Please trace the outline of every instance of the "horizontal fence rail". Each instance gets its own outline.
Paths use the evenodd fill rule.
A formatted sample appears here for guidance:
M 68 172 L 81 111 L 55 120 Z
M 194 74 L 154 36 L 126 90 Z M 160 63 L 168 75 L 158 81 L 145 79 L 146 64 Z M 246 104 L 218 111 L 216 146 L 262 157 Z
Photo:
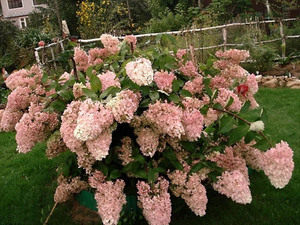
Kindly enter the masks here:
M 238 23 L 233 23 L 216 26 L 184 30 L 180 31 L 174 31 L 144 34 L 134 35 L 137 39 L 141 38 L 150 37 L 155 37 L 159 35 L 167 34 L 172 35 L 177 35 L 194 34 L 198 32 L 202 32 L 212 30 L 221 30 L 221 34 L 223 43 L 218 45 L 206 46 L 195 48 L 196 51 L 202 50 L 206 50 L 218 48 L 222 48 L 225 50 L 229 47 L 242 47 L 246 44 L 240 43 L 228 43 L 228 28 L 232 27 L 241 26 L 257 25 L 266 24 L 279 24 L 280 38 L 276 38 L 268 40 L 259 41 L 255 41 L 254 44 L 258 45 L 259 44 L 264 44 L 276 42 L 281 41 L 281 50 L 282 48 L 281 58 L 284 59 L 286 58 L 285 48 L 286 50 L 286 40 L 291 39 L 296 39 L 300 38 L 300 34 L 294 35 L 284 35 L 284 27 L 283 22 L 292 22 L 299 21 L 300 18 L 286 18 L 288 19 L 274 20 L 257 21 Z M 52 48 L 60 44 L 62 52 L 64 51 L 63 44 L 64 39 L 62 41 L 54 43 L 41 47 L 35 48 L 35 54 L 36 60 L 39 65 L 42 65 L 46 62 L 41 62 L 39 52 L 40 51 L 46 48 L 50 48 L 51 50 L 52 61 L 56 68 L 55 61 L 55 57 Z M 94 38 L 92 39 L 81 39 L 77 40 L 77 45 L 92 43 L 100 41 L 100 38 Z M 125 36 L 118 36 L 117 38 L 121 39 L 121 40 L 125 38 Z M 294 56 L 290 58 L 300 57 L 300 56 Z

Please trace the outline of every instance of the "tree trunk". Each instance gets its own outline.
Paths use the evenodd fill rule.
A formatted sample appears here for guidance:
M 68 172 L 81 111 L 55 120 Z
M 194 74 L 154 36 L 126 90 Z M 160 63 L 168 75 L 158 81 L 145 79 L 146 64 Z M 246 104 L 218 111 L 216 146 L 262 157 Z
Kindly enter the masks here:
M 129 3 L 129 0 L 126 0 L 128 12 L 129 23 L 131 34 L 133 34 L 133 30 L 132 23 L 131 15 Z

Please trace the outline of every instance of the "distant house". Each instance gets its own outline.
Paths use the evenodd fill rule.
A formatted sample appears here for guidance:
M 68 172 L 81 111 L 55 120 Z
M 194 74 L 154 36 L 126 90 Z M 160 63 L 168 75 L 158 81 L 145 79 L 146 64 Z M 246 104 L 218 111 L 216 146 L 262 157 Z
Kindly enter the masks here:
M 46 2 L 46 0 L 0 0 L 1 2 L 2 11 L 2 15 L 1 19 L 8 20 L 12 21 L 16 26 L 22 29 L 26 27 L 28 22 L 29 14 L 38 9 L 38 7 L 47 7 Z

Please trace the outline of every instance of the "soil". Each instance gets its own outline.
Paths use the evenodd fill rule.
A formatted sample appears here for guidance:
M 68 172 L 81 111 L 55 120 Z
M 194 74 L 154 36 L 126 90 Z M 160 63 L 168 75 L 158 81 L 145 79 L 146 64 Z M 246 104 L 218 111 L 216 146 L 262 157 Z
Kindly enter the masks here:
M 84 206 L 80 205 L 76 200 L 73 200 L 73 206 L 71 212 L 72 217 L 74 222 L 81 225 L 86 225 L 101 224 L 101 220 L 97 212 L 93 211 L 89 209 Z
M 275 76 L 282 76 L 291 74 L 291 76 L 296 77 L 300 79 L 300 61 L 296 61 L 286 65 L 278 65 L 274 66 L 271 70 L 263 72 L 262 71 L 262 75 Z

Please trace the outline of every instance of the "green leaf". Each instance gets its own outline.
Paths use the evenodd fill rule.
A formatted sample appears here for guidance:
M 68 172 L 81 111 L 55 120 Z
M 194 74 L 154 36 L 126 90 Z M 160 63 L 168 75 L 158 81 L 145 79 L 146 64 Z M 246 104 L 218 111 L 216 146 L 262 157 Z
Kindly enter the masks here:
M 123 167 L 122 172 L 126 173 L 129 172 L 129 171 L 134 173 L 141 165 L 141 163 L 137 161 L 133 161 L 135 162 L 132 162 L 127 165 Z
M 220 126 L 219 133 L 222 134 L 228 133 L 228 132 L 232 130 L 235 124 L 235 118 L 231 116 L 227 115 L 224 115 L 220 121 Z
M 172 70 L 177 68 L 177 66 L 171 63 L 166 63 L 165 66 L 165 68 Z
M 180 91 L 180 95 L 184 97 L 192 97 L 192 94 L 188 91 L 184 89 L 183 89 Z
M 200 169 L 204 168 L 204 166 L 201 162 L 196 164 L 191 168 L 190 173 L 195 173 L 199 171 Z
M 53 102 L 52 102 L 50 106 L 56 111 L 59 112 L 63 112 L 65 110 L 66 106 L 65 102 L 63 100 L 59 99 L 57 100 Z
M 204 105 L 200 110 L 201 114 L 206 115 L 209 109 L 209 106 L 208 105 Z
M 136 176 L 143 179 L 147 179 L 147 175 L 146 171 L 142 170 L 138 170 L 134 172 L 135 176 Z
M 140 154 L 130 157 L 134 159 L 134 161 L 136 161 L 142 163 L 146 162 L 145 161 L 145 158 L 141 155 Z
M 97 97 L 96 93 L 89 89 L 85 88 L 82 89 L 85 95 L 90 98 L 94 100 L 98 99 L 98 95 Z
M 208 67 L 212 67 L 214 62 L 214 59 L 213 58 L 209 58 L 206 63 L 207 68 Z
M 170 100 L 175 103 L 179 103 L 180 101 L 180 99 L 178 95 L 176 94 L 171 94 L 169 97 Z
M 150 88 L 147 86 L 141 86 L 141 88 L 140 88 L 144 96 L 145 95 L 149 95 L 150 91 Z
M 231 96 L 230 97 L 225 107 L 225 108 L 228 107 L 229 107 L 233 104 L 234 100 Z
M 72 99 L 73 99 L 73 94 L 71 90 L 62 90 L 57 93 L 63 98 L 68 101 Z
M 244 123 L 240 125 L 236 128 L 229 132 L 229 137 L 230 137 L 228 141 L 228 144 L 229 146 L 234 144 L 238 141 L 239 141 L 246 135 L 249 130 L 249 125 L 245 123 Z
M 246 134 L 245 139 L 245 143 L 248 144 L 253 140 L 256 138 L 257 134 L 255 131 L 250 131 Z
M 43 84 L 46 84 L 48 80 L 48 76 L 45 72 L 45 75 L 44 73 L 41 80 Z
M 151 92 L 149 95 L 150 99 L 154 102 L 159 99 L 159 93 L 157 92 Z
M 110 174 L 110 179 L 116 179 L 120 177 L 121 175 L 121 174 L 120 170 L 117 169 L 113 170 Z
M 151 101 L 151 99 L 149 98 L 145 98 L 147 99 L 142 100 L 142 102 L 141 102 L 139 107 L 142 108 L 147 108 L 149 104 Z
M 171 148 L 166 148 L 163 152 L 164 157 L 165 157 L 170 160 L 170 161 L 175 168 L 181 170 L 183 170 L 183 166 L 182 165 L 177 158 L 175 154 L 173 149 Z
M 172 91 L 176 93 L 178 92 L 180 88 L 179 81 L 179 80 L 174 79 L 172 83 Z
M 102 99 L 110 95 L 114 95 L 121 90 L 121 89 L 117 87 L 112 86 L 110 87 L 109 87 L 102 92 L 100 96 L 101 99 L 102 97 Z
M 96 93 L 100 92 L 102 88 L 102 84 L 100 80 L 97 75 L 92 74 L 90 80 L 91 87 L 92 91 L 94 91 Z
M 176 39 L 170 34 L 165 34 L 168 39 L 170 40 L 172 44 L 176 45 Z
M 183 148 L 193 153 L 194 151 L 195 153 L 196 148 L 195 144 L 191 143 L 193 142 L 186 141 L 182 141 L 180 142 Z
M 86 74 L 90 79 L 92 77 L 93 73 L 92 74 L 94 67 L 95 66 L 92 66 L 88 67 L 88 68 L 86 72 Z
M 101 162 L 98 166 L 99 170 L 103 172 L 102 173 L 106 176 L 108 175 L 108 169 L 106 165 L 105 164 Z
M 153 182 L 154 180 L 155 182 L 155 179 L 157 175 L 157 174 L 161 173 L 165 173 L 167 171 L 163 168 L 161 167 L 157 167 L 153 169 L 151 169 L 148 173 L 148 180 Z

